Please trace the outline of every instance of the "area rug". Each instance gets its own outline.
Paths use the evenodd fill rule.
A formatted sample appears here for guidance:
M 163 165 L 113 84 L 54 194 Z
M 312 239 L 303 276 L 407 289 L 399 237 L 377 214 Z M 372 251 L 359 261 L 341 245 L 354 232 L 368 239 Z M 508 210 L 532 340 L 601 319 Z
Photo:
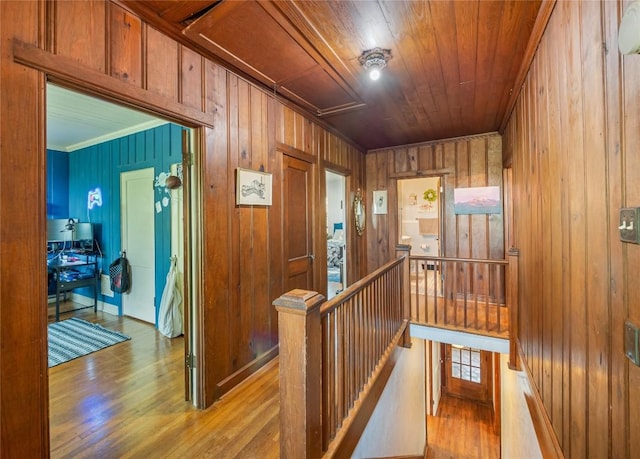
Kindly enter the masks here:
M 60 364 L 94 352 L 124 341 L 132 339 L 129 336 L 77 318 L 72 318 L 59 322 L 49 324 L 48 329 L 48 365 L 50 368 Z

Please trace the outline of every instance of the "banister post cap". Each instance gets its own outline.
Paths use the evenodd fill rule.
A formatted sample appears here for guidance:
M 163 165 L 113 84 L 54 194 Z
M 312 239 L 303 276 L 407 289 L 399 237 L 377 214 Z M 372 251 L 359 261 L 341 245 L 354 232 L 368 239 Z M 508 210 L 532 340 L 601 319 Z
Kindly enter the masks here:
M 317 292 L 300 289 L 294 289 L 284 294 L 272 302 L 273 304 L 279 312 L 285 312 L 301 314 L 308 314 L 312 311 L 320 306 L 325 299 L 325 297 Z

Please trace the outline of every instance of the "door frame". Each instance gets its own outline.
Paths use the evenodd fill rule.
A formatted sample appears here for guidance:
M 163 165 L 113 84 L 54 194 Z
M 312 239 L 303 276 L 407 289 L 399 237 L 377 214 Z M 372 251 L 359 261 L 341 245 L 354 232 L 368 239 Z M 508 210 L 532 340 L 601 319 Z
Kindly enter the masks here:
M 285 228 L 285 215 L 284 196 L 286 192 L 284 188 L 285 184 L 284 168 L 285 162 L 285 157 L 289 157 L 295 160 L 300 161 L 309 165 L 309 172 L 308 177 L 309 181 L 307 202 L 308 208 L 308 217 L 309 227 L 307 236 L 308 238 L 307 246 L 310 251 L 307 255 L 307 257 L 311 272 L 309 281 L 311 285 L 308 286 L 310 290 L 317 289 L 320 270 L 316 269 L 317 263 L 315 259 L 318 252 L 317 242 L 318 238 L 315 232 L 317 217 L 317 206 L 316 201 L 317 191 L 316 163 L 315 159 L 311 160 L 311 156 L 294 148 L 283 145 L 278 145 L 278 151 L 281 155 L 280 170 L 282 187 L 280 194 L 283 209 L 282 216 L 283 223 L 281 227 Z M 289 262 L 287 258 L 287 252 L 285 249 L 285 230 L 282 234 L 283 239 L 282 250 L 283 274 L 287 272 Z M 288 278 L 286 275 L 283 280 L 285 283 L 285 291 L 287 290 L 286 283 Z
M 147 113 L 189 129 L 193 134 L 188 153 L 183 149 L 183 172 L 187 175 L 183 179 L 184 194 L 183 198 L 185 237 L 183 241 L 185 258 L 183 309 L 190 315 L 191 327 L 185 327 L 185 400 L 190 400 L 198 408 L 204 408 L 205 381 L 204 372 L 197 370 L 203 368 L 205 359 L 204 352 L 203 334 L 197 331 L 202 324 L 203 282 L 201 277 L 196 277 L 194 273 L 203 272 L 202 242 L 203 238 L 202 164 L 204 140 L 206 127 L 195 111 L 175 111 L 160 104 L 154 104 L 153 98 L 128 98 L 116 89 L 100 87 L 89 78 L 83 79 L 83 75 L 74 75 L 72 79 L 63 73 L 59 73 L 54 69 L 32 65 L 30 66 L 42 72 L 45 84 L 50 83 L 102 100 Z M 43 112 L 47 113 L 46 96 L 43 102 Z M 43 137 L 46 137 L 46 129 L 43 123 Z M 43 352 L 46 352 L 46 339 L 44 339 Z M 186 365 L 188 358 L 192 368 Z M 48 376 L 44 377 L 48 387 Z M 46 177 L 42 174 L 42 180 L 46 181 Z M 194 117 L 188 117 L 193 112 Z M 46 182 L 41 186 L 46 188 Z
M 327 188 L 327 177 L 329 173 L 341 177 L 343 181 L 342 209 L 343 231 L 343 239 L 344 243 L 343 256 L 342 279 L 342 290 L 346 289 L 348 282 L 349 256 L 348 258 L 349 248 L 350 227 L 349 223 L 348 202 L 348 189 L 349 175 L 335 169 L 330 166 L 326 166 L 321 173 L 323 176 L 320 181 L 322 185 L 321 199 L 324 203 L 320 206 L 323 210 L 323 221 L 327 221 L 328 217 Z M 323 261 L 324 271 L 328 272 L 328 250 L 325 246 Z M 329 298 L 328 281 L 327 275 L 326 283 L 322 286 L 327 298 Z M 331 230 L 327 227 L 327 231 Z M 319 240 L 323 240 L 320 236 Z
M 494 377 L 492 352 L 474 348 L 467 346 L 460 346 L 461 349 L 470 349 L 480 351 L 480 371 L 481 383 L 475 383 L 450 376 L 451 364 L 451 356 L 452 348 L 459 346 L 455 345 L 442 343 L 441 351 L 444 359 L 444 371 L 442 371 L 443 383 L 443 388 L 446 394 L 470 399 L 482 403 L 491 403 L 493 396 L 493 377 Z
M 397 198 L 395 213 L 397 231 L 396 238 L 397 242 L 394 242 L 391 237 L 389 240 L 390 244 L 399 244 L 402 230 L 402 223 L 403 217 L 400 206 L 401 204 L 401 198 L 399 188 L 400 182 L 408 182 L 412 180 L 438 178 L 438 198 L 437 202 L 438 224 L 438 233 L 437 237 L 438 245 L 438 253 L 432 256 L 442 257 L 444 254 L 445 240 L 446 234 L 444 230 L 445 208 L 444 203 L 445 195 L 444 180 L 445 174 L 441 173 L 435 173 L 426 175 L 414 175 L 393 179 L 394 183 L 394 188 Z M 393 249 L 395 253 L 395 245 Z

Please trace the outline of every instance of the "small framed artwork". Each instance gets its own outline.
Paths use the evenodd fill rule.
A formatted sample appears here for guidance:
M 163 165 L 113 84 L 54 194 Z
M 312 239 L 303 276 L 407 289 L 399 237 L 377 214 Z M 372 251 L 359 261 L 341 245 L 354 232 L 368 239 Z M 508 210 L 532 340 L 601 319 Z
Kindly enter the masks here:
M 388 214 L 387 194 L 387 190 L 379 190 L 373 192 L 373 214 Z
M 272 205 L 272 174 L 263 172 L 237 168 L 236 185 L 236 205 Z

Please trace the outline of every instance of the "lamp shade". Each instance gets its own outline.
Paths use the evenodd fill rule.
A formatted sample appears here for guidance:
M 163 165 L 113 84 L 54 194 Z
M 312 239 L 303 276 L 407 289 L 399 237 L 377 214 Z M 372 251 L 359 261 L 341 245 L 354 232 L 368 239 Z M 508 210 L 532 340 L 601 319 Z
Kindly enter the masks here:
M 182 184 L 181 180 L 178 176 L 171 175 L 166 178 L 165 183 L 165 184 L 168 189 L 175 189 L 179 188 Z
M 640 0 L 636 0 L 626 10 L 621 21 L 618 36 L 618 45 L 619 49 L 622 54 L 636 54 L 640 53 Z

